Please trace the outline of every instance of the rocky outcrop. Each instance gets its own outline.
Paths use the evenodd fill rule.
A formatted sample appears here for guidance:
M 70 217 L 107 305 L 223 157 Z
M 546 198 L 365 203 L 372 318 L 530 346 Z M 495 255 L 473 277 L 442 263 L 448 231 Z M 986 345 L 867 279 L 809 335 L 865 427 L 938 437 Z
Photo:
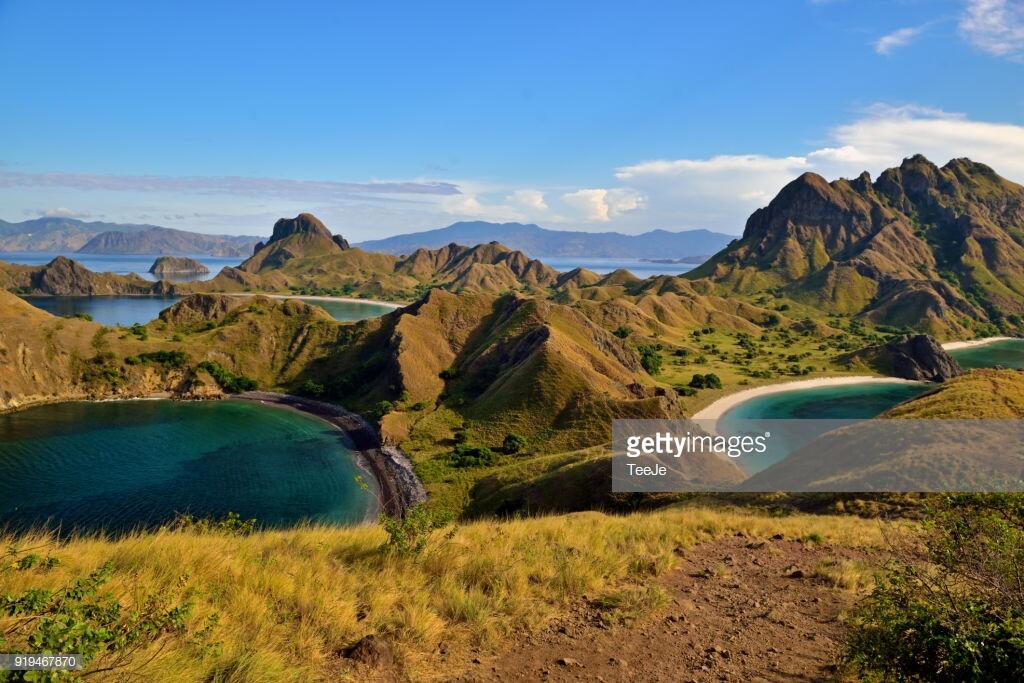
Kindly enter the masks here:
M 750 294 L 771 291 L 829 312 L 858 316 L 871 323 L 911 328 L 944 337 L 968 337 L 972 327 L 967 321 L 1015 326 L 1024 314 L 1024 247 L 1018 238 L 1019 226 L 1024 224 L 1024 188 L 997 175 L 990 167 L 965 159 L 954 159 L 941 168 L 919 155 L 904 160 L 900 167 L 885 170 L 874 184 L 866 172 L 856 179 L 831 181 L 807 172 L 784 187 L 768 206 L 754 212 L 748 220 L 742 238 L 685 276 L 691 279 L 706 278 L 720 290 Z
M 183 257 L 163 256 L 156 259 L 150 268 L 148 272 L 159 276 L 180 274 L 181 275 L 196 275 L 207 274 L 211 271 L 203 264 L 193 258 Z
M 28 286 L 32 293 L 69 296 L 76 295 L 94 296 L 98 295 L 137 294 L 150 294 L 154 292 L 154 284 L 135 275 L 122 276 L 110 273 L 96 273 L 86 268 L 77 262 L 59 255 L 49 263 L 30 272 L 28 278 Z
M 233 310 L 246 302 L 246 297 L 234 296 L 219 294 L 192 294 L 159 313 L 159 320 L 172 325 L 190 325 L 209 321 L 214 322 L 220 322 Z
M 940 382 L 956 377 L 964 373 L 957 361 L 950 356 L 935 339 L 927 335 L 913 335 L 907 334 L 884 344 L 866 348 L 848 355 L 843 360 L 851 364 L 862 363 L 878 371 L 891 376 L 912 380 Z
M 309 213 L 303 213 L 293 218 L 282 218 L 275 223 L 271 238 L 265 243 L 258 243 L 252 256 L 239 267 L 243 270 L 252 273 L 278 268 L 295 259 L 341 253 L 350 248 L 348 243 L 341 235 L 333 235 L 317 217 Z

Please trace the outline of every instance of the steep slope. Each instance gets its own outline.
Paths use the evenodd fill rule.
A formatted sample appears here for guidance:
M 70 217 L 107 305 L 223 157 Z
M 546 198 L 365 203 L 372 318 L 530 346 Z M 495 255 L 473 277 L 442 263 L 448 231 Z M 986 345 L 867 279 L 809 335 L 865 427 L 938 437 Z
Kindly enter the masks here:
M 866 173 L 852 181 L 841 179 L 830 183 L 810 172 L 787 184 L 770 204 L 750 215 L 742 238 L 687 275 L 690 280 L 709 279 L 719 291 L 744 294 L 772 291 L 826 311 L 859 316 L 868 322 L 910 327 L 942 337 L 967 336 L 979 331 L 1019 327 L 1024 304 L 1024 188 L 1002 178 L 988 167 L 965 159 L 952 160 L 941 169 L 918 155 L 883 173 L 874 184 Z
M 437 249 L 451 243 L 476 244 L 496 241 L 535 257 L 640 258 L 680 258 L 705 256 L 715 253 L 729 243 L 733 236 L 699 229 L 676 232 L 656 230 L 637 235 L 629 235 L 613 232 L 602 233 L 550 230 L 532 224 L 506 223 L 502 224 L 476 221 L 455 223 L 444 228 L 361 242 L 358 246 L 369 251 L 378 251 L 398 255 L 410 254 L 418 249 Z
M 339 236 L 336 239 L 319 219 L 308 213 L 303 213 L 291 219 L 282 218 L 275 223 L 272 235 L 266 243 L 257 243 L 253 255 L 239 266 L 242 271 L 254 273 L 282 267 L 290 260 L 339 253 L 348 248 L 347 242 Z

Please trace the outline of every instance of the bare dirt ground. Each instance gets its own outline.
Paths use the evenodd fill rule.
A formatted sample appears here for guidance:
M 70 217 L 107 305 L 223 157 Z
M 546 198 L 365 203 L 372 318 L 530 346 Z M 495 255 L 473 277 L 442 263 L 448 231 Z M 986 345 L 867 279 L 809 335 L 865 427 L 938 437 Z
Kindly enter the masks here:
M 610 624 L 599 608 L 583 603 L 571 615 L 518 642 L 496 657 L 478 656 L 462 681 L 745 681 L 813 681 L 833 679 L 845 632 L 839 617 L 855 603 L 857 595 L 813 574 L 820 563 L 849 560 L 873 564 L 882 562 L 881 555 L 847 548 L 781 539 L 758 540 L 738 536 L 716 540 L 682 552 L 678 568 L 655 580 L 668 593 L 668 604 L 658 615 L 624 624 Z

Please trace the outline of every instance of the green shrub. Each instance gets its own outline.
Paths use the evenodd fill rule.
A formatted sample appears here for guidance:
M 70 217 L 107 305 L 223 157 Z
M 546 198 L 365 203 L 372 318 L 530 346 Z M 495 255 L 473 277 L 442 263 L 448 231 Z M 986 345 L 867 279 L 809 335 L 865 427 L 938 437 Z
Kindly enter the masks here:
M 313 397 L 321 397 L 325 392 L 325 387 L 324 385 L 313 380 L 309 379 L 304 382 L 301 388 L 301 392 L 305 395 Z
M 427 547 L 432 533 L 449 525 L 452 518 L 449 512 L 434 512 L 421 503 L 407 510 L 404 518 L 382 514 L 379 521 L 389 538 L 381 547 L 382 550 L 395 553 L 402 556 L 413 556 L 421 554 Z M 455 532 L 454 528 L 446 537 L 451 538 Z
M 662 365 L 662 359 L 660 355 L 658 345 L 641 345 L 636 348 L 640 356 L 640 362 L 646 372 L 652 376 L 660 373 Z
M 624 339 L 630 336 L 632 329 L 624 325 L 622 325 L 613 331 L 614 335 L 619 338 Z
M 524 436 L 514 433 L 508 433 L 503 441 L 502 448 L 503 452 L 507 454 L 515 454 L 524 450 L 527 444 L 527 440 Z
M 77 312 L 67 317 L 79 319 L 91 322 L 95 319 L 90 314 L 82 312 Z
M 232 393 L 239 393 L 256 389 L 257 385 L 256 381 L 243 375 L 236 374 L 228 370 L 218 363 L 214 361 L 205 361 L 197 364 L 197 369 L 208 372 L 223 390 Z
M 917 543 L 907 542 L 897 555 L 913 559 L 894 563 L 888 576 L 881 580 L 869 598 L 854 612 L 845 660 L 864 678 L 893 680 L 958 681 L 997 681 L 1024 680 L 1024 527 L 1024 497 L 1010 494 L 981 495 L 951 494 L 933 499 L 926 509 L 921 536 L 925 557 L 921 560 Z
M 182 342 L 184 338 L 182 334 L 180 333 L 174 333 L 171 339 L 172 342 Z
M 494 452 L 489 448 L 485 446 L 475 446 L 463 443 L 456 446 L 450 457 L 452 466 L 458 468 L 462 468 L 486 466 L 493 464 L 496 456 Z
M 179 602 L 179 592 L 134 594 L 133 605 L 123 605 L 122 598 L 102 590 L 114 573 L 114 563 L 108 562 L 91 573 L 56 589 L 32 587 L 0 596 L 0 615 L 7 622 L 2 637 L 3 650 L 10 652 L 76 653 L 82 657 L 86 676 L 101 672 L 110 680 L 144 679 L 142 672 L 133 669 L 130 663 L 134 653 L 153 647 L 159 648 L 171 638 L 187 638 L 205 650 L 215 653 L 218 644 L 209 642 L 209 638 L 216 624 L 216 617 L 211 617 L 206 628 L 190 633 L 188 627 L 192 606 L 187 602 Z M 11 548 L 0 562 L 0 572 L 46 572 L 58 563 L 56 558 L 40 556 Z M 56 681 L 77 679 L 83 676 L 66 672 L 6 672 L 9 676 L 0 676 L 4 680 Z
M 395 409 L 395 404 L 389 400 L 382 400 L 375 405 L 372 412 L 373 416 L 378 420 L 384 417 L 388 413 Z

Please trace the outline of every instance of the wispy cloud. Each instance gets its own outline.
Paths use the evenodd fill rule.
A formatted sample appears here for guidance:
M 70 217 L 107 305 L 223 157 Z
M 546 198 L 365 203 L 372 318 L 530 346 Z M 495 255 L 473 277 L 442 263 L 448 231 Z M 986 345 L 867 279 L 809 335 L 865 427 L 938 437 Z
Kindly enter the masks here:
M 457 185 L 445 182 L 423 182 L 415 181 L 347 182 L 228 176 L 204 177 L 200 176 L 110 175 L 79 173 L 32 173 L 12 171 L 0 171 L 0 187 L 23 187 L 62 188 L 88 191 L 93 190 L 145 192 L 166 192 L 213 195 L 231 195 L 251 197 L 269 197 L 313 201 L 329 201 L 363 195 L 372 195 L 378 198 L 390 195 L 457 195 L 462 193 Z
M 881 55 L 889 55 L 895 50 L 906 46 L 915 40 L 927 28 L 927 24 L 922 26 L 900 28 L 879 38 L 874 45 L 875 52 Z
M 39 217 L 54 217 L 84 219 L 91 218 L 92 214 L 86 211 L 78 211 L 62 207 L 54 208 L 27 210 L 23 212 L 24 214 Z
M 1024 59 L 1024 0 L 968 0 L 966 9 L 959 22 L 959 30 L 965 39 L 979 49 L 987 53 L 1020 61 Z

